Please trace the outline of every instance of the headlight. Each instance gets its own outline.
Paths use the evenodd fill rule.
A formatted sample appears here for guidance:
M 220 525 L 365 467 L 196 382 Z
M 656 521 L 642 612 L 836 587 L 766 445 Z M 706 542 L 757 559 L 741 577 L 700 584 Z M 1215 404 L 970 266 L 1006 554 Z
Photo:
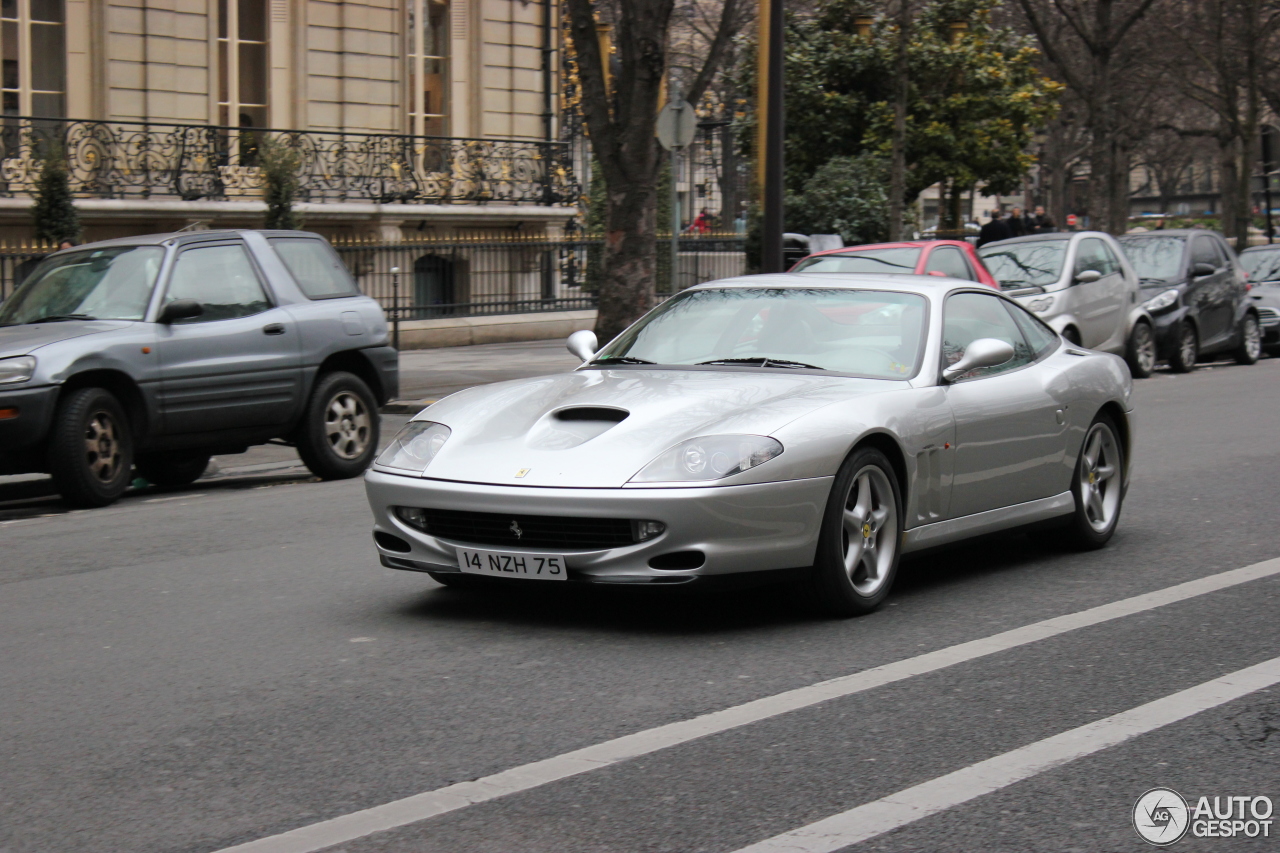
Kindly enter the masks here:
M 1144 303 L 1144 307 L 1149 311 L 1157 311 L 1165 309 L 1176 304 L 1179 299 L 1179 292 L 1176 288 L 1167 290 Z
M 33 376 L 36 365 L 36 358 L 32 356 L 15 357 L 0 359 L 0 384 L 18 383 L 28 381 Z
M 1042 313 L 1049 310 L 1053 306 L 1054 300 L 1052 297 L 1043 297 L 1037 299 L 1031 300 L 1026 303 L 1027 307 L 1032 311 L 1036 313 Z
M 449 427 L 438 423 L 426 421 L 414 421 L 405 425 L 376 460 L 378 465 L 421 473 L 438 453 L 451 434 Z
M 781 454 L 783 450 L 781 443 L 772 438 L 753 435 L 719 435 L 690 439 L 669 449 L 656 458 L 631 479 L 632 483 L 653 482 L 706 481 L 721 479 L 757 466 Z

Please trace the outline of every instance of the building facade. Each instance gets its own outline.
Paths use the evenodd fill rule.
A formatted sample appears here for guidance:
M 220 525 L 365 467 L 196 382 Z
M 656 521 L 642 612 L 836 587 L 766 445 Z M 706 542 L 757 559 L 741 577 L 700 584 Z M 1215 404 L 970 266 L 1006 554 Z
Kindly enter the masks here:
M 578 193 L 565 145 L 558 141 L 559 34 L 557 0 L 0 0 L 1 98 L 0 239 L 22 239 L 30 234 L 30 193 L 43 156 L 64 150 L 88 239 L 186 227 L 258 226 L 263 218 L 261 159 L 265 145 L 286 144 L 299 153 L 300 210 L 309 228 L 329 234 L 397 239 L 406 234 L 441 237 L 483 231 L 556 234 L 576 211 Z

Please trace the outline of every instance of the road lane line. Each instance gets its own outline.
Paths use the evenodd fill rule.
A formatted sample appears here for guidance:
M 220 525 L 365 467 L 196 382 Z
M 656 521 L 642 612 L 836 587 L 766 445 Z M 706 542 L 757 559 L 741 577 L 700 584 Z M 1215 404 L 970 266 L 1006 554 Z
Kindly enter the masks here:
M 865 841 L 1089 755 L 1224 704 L 1280 682 L 1280 658 L 1275 658 L 1008 752 L 860 806 L 741 849 L 735 853 L 829 853 Z
M 564 779 L 718 733 L 984 657 L 1073 631 L 1162 607 L 1280 573 L 1280 559 L 1274 559 L 1047 620 L 771 696 L 685 720 L 645 730 L 470 781 L 455 784 L 224 849 L 216 853 L 308 853 Z

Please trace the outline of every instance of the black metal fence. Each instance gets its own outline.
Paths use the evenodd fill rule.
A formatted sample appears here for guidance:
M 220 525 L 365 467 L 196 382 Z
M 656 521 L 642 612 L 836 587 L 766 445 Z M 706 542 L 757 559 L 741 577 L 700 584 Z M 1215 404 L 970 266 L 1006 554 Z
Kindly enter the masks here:
M 336 239 L 333 244 L 364 292 L 380 302 L 388 316 L 408 320 L 590 309 L 595 307 L 603 253 L 603 238 L 593 237 L 554 239 L 505 235 L 499 238 L 489 237 L 383 243 L 370 240 Z M 670 240 L 660 240 L 656 289 L 664 297 L 701 282 L 740 275 L 745 271 L 744 239 L 736 235 L 681 236 L 674 278 L 671 274 Z M 11 247 L 0 245 L 0 300 L 6 299 L 53 246 L 27 244 Z
M 263 147 L 270 139 L 294 149 L 300 157 L 299 198 L 303 201 L 348 201 L 385 203 L 574 205 L 579 198 L 568 144 L 556 142 L 430 137 L 406 135 L 303 131 L 136 122 L 112 122 L 7 116 L 0 120 L 0 197 L 31 194 L 43 157 L 53 144 L 65 151 L 74 194 L 86 198 L 173 198 L 185 200 L 221 200 L 261 197 Z

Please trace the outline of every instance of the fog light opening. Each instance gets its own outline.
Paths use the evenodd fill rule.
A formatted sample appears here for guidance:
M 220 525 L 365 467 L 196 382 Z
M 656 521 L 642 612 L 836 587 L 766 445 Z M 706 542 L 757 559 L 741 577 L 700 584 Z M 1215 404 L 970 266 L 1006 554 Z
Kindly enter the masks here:
M 424 509 L 413 507 L 395 507 L 393 511 L 396 517 L 410 526 L 423 531 L 427 531 L 427 515 Z
M 407 553 L 411 551 L 411 545 L 406 541 L 394 535 L 381 531 L 375 531 L 373 535 L 377 545 L 387 550 L 403 553 Z
M 650 559 L 648 564 L 651 568 L 667 570 L 687 570 L 700 568 L 705 562 L 705 555 L 702 551 L 690 550 L 669 553 L 656 556 Z
M 634 542 L 643 542 L 654 538 L 665 532 L 666 526 L 664 523 L 658 521 L 644 520 L 632 520 L 632 533 Z

